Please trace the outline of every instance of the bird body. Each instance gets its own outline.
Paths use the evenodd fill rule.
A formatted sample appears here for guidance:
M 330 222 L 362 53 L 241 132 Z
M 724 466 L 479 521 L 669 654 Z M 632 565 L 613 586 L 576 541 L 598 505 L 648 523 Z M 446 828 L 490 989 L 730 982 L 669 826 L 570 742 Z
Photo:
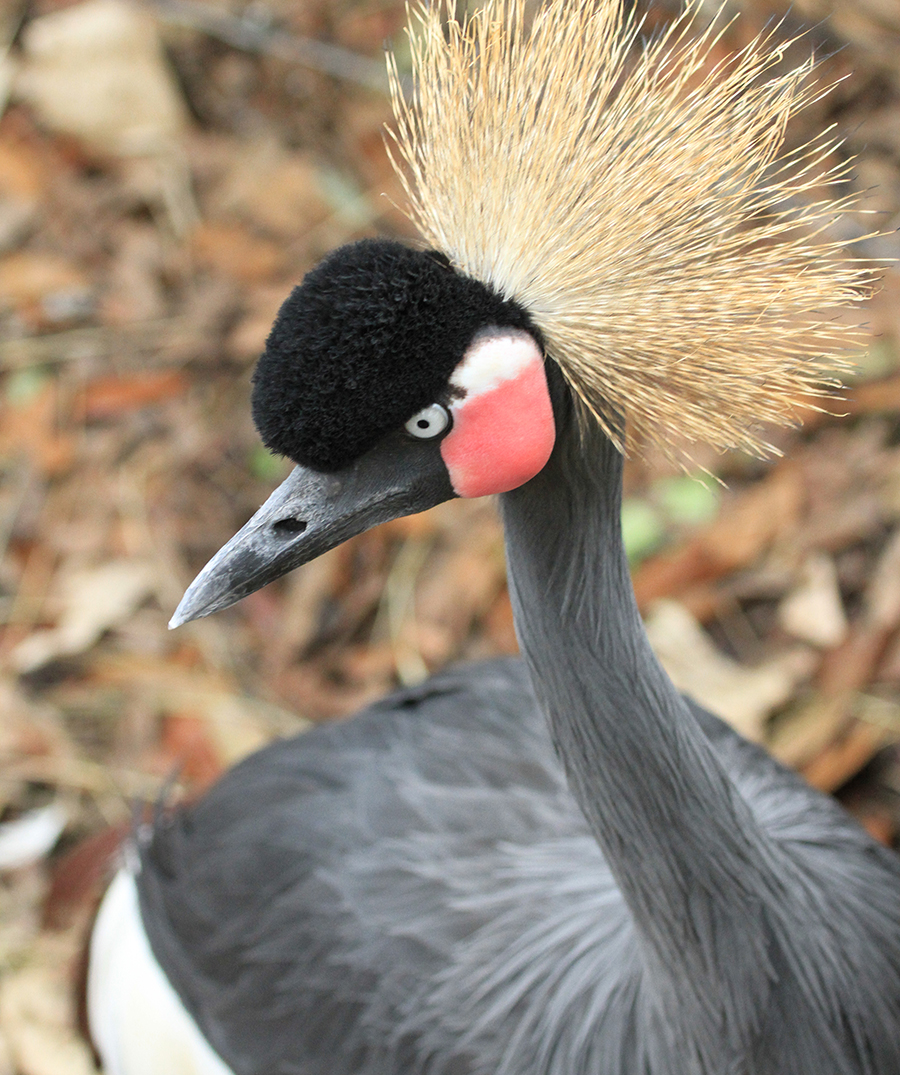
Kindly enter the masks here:
M 446 672 L 378 703 L 355 718 L 271 746 L 238 766 L 196 807 L 159 823 L 138 878 L 144 927 L 158 959 L 194 1021 L 234 1072 L 348 1075 L 393 1072 L 589 1073 L 593 1075 L 705 1071 L 680 1059 L 628 906 L 568 786 L 522 661 L 508 660 Z M 791 857 L 804 853 L 820 869 L 821 900 L 893 903 L 900 888 L 896 866 L 841 809 L 712 716 L 692 707 L 693 715 L 765 834 Z M 175 1067 L 160 1063 L 196 1040 L 189 1026 L 175 1045 L 162 1034 L 144 1032 L 132 1050 L 145 1058 L 143 1071 L 224 1075 L 212 1066 Z M 886 1053 L 870 1069 L 823 1062 L 823 1043 L 799 1037 L 809 1062 L 748 1067 L 749 1072 L 891 1071 L 896 1058 Z M 882 891 L 853 890 L 846 877 L 867 877 L 876 863 L 885 870 Z M 155 1010 L 151 991 L 135 982 L 148 1022 Z M 886 998 L 850 994 L 861 1008 Z M 798 939 L 806 935 L 809 922 L 789 921 Z M 179 1025 L 165 1007 L 162 1029 Z M 793 997 L 782 1014 L 799 1017 Z M 144 963 L 125 952 L 133 972 Z
M 255 375 L 253 413 L 265 443 L 299 465 L 189 587 L 172 625 L 218 610 L 369 526 L 458 496 L 500 494 L 512 601 L 523 660 L 449 671 L 373 706 L 353 720 L 271 746 L 235 768 L 197 804 L 158 816 L 104 902 L 94 936 L 89 996 L 95 1039 L 112 1075 L 583 1075 L 896 1075 L 900 1070 L 900 860 L 872 840 L 836 805 L 677 693 L 651 652 L 632 591 L 619 523 L 624 438 L 665 439 L 684 413 L 686 437 L 760 447 L 751 419 L 789 416 L 820 370 L 822 344 L 841 330 L 814 309 L 850 299 L 859 271 L 843 267 L 826 241 L 797 237 L 798 219 L 774 210 L 762 223 L 761 175 L 774 163 L 799 76 L 758 82 L 773 61 L 758 42 L 716 81 L 700 80 L 682 28 L 650 46 L 626 69 L 636 34 L 614 0 L 574 7 L 551 1 L 527 30 L 519 0 L 501 0 L 445 34 L 427 11 L 413 51 L 420 76 L 412 113 L 398 101 L 400 147 L 415 180 L 414 210 L 436 249 L 418 252 L 389 241 L 365 241 L 334 252 L 304 280 L 283 306 Z M 617 261 L 604 254 L 587 288 L 585 238 L 619 219 L 625 296 L 633 297 L 638 228 L 584 189 L 516 208 L 544 173 L 526 155 L 550 129 L 560 184 L 568 163 L 616 165 L 615 151 L 648 170 L 645 247 L 658 236 L 659 208 L 673 196 L 658 168 L 666 155 L 702 171 L 667 243 L 680 254 L 666 275 L 683 304 L 665 320 L 666 294 L 648 297 L 646 353 L 639 353 L 638 311 L 619 321 L 609 303 Z M 523 180 L 501 169 L 516 225 L 499 219 L 500 248 L 463 195 L 492 146 L 521 157 Z M 744 353 L 710 335 L 705 315 L 720 312 L 716 284 L 736 270 L 733 322 Z M 754 160 L 717 162 L 695 116 L 678 135 L 681 98 Z M 547 65 L 560 42 L 577 70 L 569 88 L 550 87 Z M 442 127 L 437 91 L 462 93 L 465 107 Z M 554 238 L 562 252 L 543 269 L 520 244 L 528 233 L 545 256 Z M 133 1040 L 141 1036 L 168 1051 L 141 1067 Z M 585 314 L 589 296 L 607 299 L 605 318 Z M 456 120 L 471 115 L 471 160 Z M 641 85 L 647 91 L 643 119 L 630 121 Z M 616 135 L 597 158 L 606 114 Z M 499 131 L 505 122 L 516 130 L 515 153 Z M 599 73 L 584 41 L 606 53 Z M 567 264 L 573 278 L 570 304 L 561 291 Z M 684 346 L 663 346 L 667 323 Z M 529 83 L 536 99 L 507 95 Z

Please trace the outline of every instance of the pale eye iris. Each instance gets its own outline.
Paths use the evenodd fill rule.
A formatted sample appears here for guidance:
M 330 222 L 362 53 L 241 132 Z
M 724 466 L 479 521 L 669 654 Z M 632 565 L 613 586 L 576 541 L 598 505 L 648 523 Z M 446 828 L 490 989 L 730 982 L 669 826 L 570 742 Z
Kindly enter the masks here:
M 432 404 L 417 413 L 405 423 L 405 429 L 411 436 L 421 439 L 431 439 L 443 433 L 448 427 L 450 420 L 448 411 L 442 406 L 438 404 Z

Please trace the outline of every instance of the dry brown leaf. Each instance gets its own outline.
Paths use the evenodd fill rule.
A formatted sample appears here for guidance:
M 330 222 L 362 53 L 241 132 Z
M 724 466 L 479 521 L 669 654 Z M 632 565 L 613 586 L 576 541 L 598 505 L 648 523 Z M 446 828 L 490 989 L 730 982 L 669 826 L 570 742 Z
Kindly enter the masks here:
M 867 585 L 863 600 L 863 608 L 844 642 L 826 654 L 818 676 L 820 689 L 826 694 L 835 694 L 862 689 L 870 682 L 889 645 L 890 641 L 900 624 L 900 529 L 892 536 L 883 550 Z
M 56 931 L 67 928 L 76 922 L 87 920 L 95 907 L 104 885 L 112 874 L 121 845 L 134 826 L 130 821 L 116 826 L 110 826 L 82 839 L 67 851 L 53 864 L 50 887 L 43 905 L 43 922 L 46 927 Z
M 324 618 L 324 606 L 331 599 L 340 562 L 337 550 L 332 550 L 292 573 L 286 581 L 284 602 L 275 611 L 271 645 L 267 647 L 264 660 L 267 674 L 278 677 L 296 656 L 301 655 L 314 641 Z
M 639 605 L 643 609 L 658 598 L 674 596 L 693 584 L 710 581 L 749 565 L 781 534 L 795 525 L 804 501 L 803 478 L 800 468 L 790 460 L 775 467 L 765 479 L 742 493 L 725 506 L 717 519 L 697 533 L 683 547 L 646 560 L 635 573 L 634 586 Z
M 45 166 L 42 156 L 30 145 L 19 139 L 15 139 L 7 135 L 0 138 L 0 193 L 5 198 L 11 198 L 33 207 L 37 206 L 42 196 L 46 193 L 51 178 Z
M 846 400 L 840 405 L 842 410 L 854 415 L 893 412 L 900 410 L 900 374 L 885 379 L 856 386 L 849 391 Z
M 493 652 L 513 655 L 519 652 L 512 607 L 508 591 L 505 587 L 493 603 L 486 616 L 483 624 L 485 632 L 491 643 Z
M 163 720 L 160 747 L 163 757 L 162 764 L 163 772 L 176 771 L 180 779 L 198 791 L 206 790 L 224 771 L 225 763 L 210 731 L 210 722 L 200 715 L 188 712 L 168 714 Z
M 847 637 L 848 625 L 841 598 L 835 566 L 831 558 L 824 555 L 814 555 L 807 558 L 801 568 L 798 583 L 782 601 L 778 611 L 780 625 L 790 635 L 820 648 L 831 648 L 841 643 Z
M 280 272 L 285 262 L 283 251 L 275 242 L 255 236 L 246 226 L 236 222 L 229 223 L 205 221 L 199 224 L 191 234 L 191 247 L 200 265 L 245 284 L 259 284 L 270 280 Z
M 15 81 L 15 93 L 30 104 L 49 128 L 74 136 L 102 150 L 115 153 L 155 153 L 165 148 L 184 131 L 186 116 L 182 100 L 162 52 L 155 21 L 138 6 L 119 0 L 87 0 L 33 20 L 27 27 L 23 39 L 24 59 Z
M 104 632 L 129 616 L 153 590 L 155 571 L 151 564 L 140 560 L 117 560 L 93 568 L 69 572 L 61 579 L 60 614 L 57 627 L 33 633 L 16 647 L 12 655 L 12 663 L 21 672 L 30 672 L 55 659 L 80 653 L 92 646 Z
M 225 346 L 228 353 L 237 359 L 244 360 L 256 359 L 262 352 L 279 310 L 289 293 L 290 287 L 283 284 L 256 287 L 248 298 L 246 310 L 239 319 L 229 335 Z
M 201 666 L 185 666 L 172 660 L 132 656 L 99 655 L 93 665 L 93 675 L 97 682 L 139 689 L 153 706 L 169 713 L 189 713 L 203 718 L 216 755 L 224 766 L 229 766 L 267 743 L 276 735 L 293 734 L 309 726 L 303 718 L 258 697 L 244 696 L 228 673 L 213 673 Z
M 433 509 L 395 519 L 383 524 L 384 533 L 402 540 L 422 540 L 436 537 L 440 528 L 437 514 Z
M 37 221 L 40 199 L 46 190 L 48 178 L 39 157 L 31 148 L 20 142 L 0 137 L 0 250 L 9 249 L 22 239 Z
M 817 756 L 800 770 L 809 783 L 820 790 L 830 792 L 836 790 L 862 769 L 886 741 L 886 734 L 883 728 L 854 719 L 841 737 L 816 755 Z
M 214 196 L 214 210 L 217 215 L 236 213 L 247 217 L 259 226 L 277 236 L 292 240 L 328 217 L 332 211 L 322 194 L 319 168 L 309 156 L 288 152 L 273 138 L 267 137 L 261 141 L 245 145 L 242 152 L 235 155 L 230 173 Z
M 896 60 L 897 52 L 900 47 L 900 10 L 894 0 L 797 0 L 795 7 L 812 22 L 826 21 L 831 32 L 857 46 L 870 64 L 877 60 L 892 77 L 900 84 Z
M 792 707 L 789 711 L 779 716 L 766 741 L 766 746 L 775 757 L 792 768 L 799 769 L 815 760 L 842 732 L 849 722 L 852 697 L 849 693 L 829 696 L 817 694 Z
M 811 673 L 813 660 L 808 650 L 797 647 L 752 668 L 742 666 L 718 650 L 697 622 L 683 606 L 672 600 L 660 600 L 651 607 L 645 623 L 650 641 L 661 663 L 679 690 L 727 721 L 744 736 L 753 740 L 762 740 L 765 723 L 771 713 L 791 697 L 798 684 Z
M 134 322 L 153 322 L 166 316 L 167 307 L 164 285 L 166 262 L 163 244 L 157 228 L 145 223 L 128 221 L 115 230 L 115 248 L 106 278 L 106 285 L 101 302 L 100 316 L 105 325 L 127 325 Z
M 73 990 L 66 959 L 60 960 L 58 952 L 53 952 L 55 963 L 48 956 L 16 970 L 7 972 L 0 983 L 0 1030 L 5 1038 L 17 1072 L 21 1075 L 97 1075 L 87 1044 L 75 1030 L 72 1009 Z M 75 952 L 66 952 L 67 956 L 73 957 Z
M 883 629 L 870 627 L 856 621 L 851 627 L 848 635 L 843 643 L 825 655 L 818 676 L 818 685 L 825 695 L 838 695 L 863 688 L 869 681 L 885 651 L 889 636 Z
M 474 512 L 468 522 L 466 539 L 436 551 L 423 567 L 415 595 L 414 620 L 409 621 L 409 644 L 414 644 L 428 667 L 438 666 L 458 655 L 474 624 L 486 613 L 505 586 L 505 565 L 501 535 L 493 513 L 480 516 Z
M 13 1061 L 11 1053 L 7 1044 L 6 1039 L 1 1026 L 0 1029 L 0 1075 L 16 1075 L 13 1068 Z
M 62 296 L 72 296 L 74 301 L 90 293 L 89 281 L 84 272 L 73 262 L 59 255 L 42 252 L 24 250 L 6 255 L 0 260 L 0 304 L 21 308 L 34 304 L 52 302 Z
M 870 626 L 886 631 L 892 631 L 900 625 L 900 530 L 894 532 L 881 554 L 873 572 L 865 593 L 865 620 Z
M 892 636 L 882 655 L 873 678 L 880 683 L 889 684 L 895 687 L 900 683 L 900 633 L 895 632 Z
M 127 375 L 99 377 L 88 382 L 81 393 L 77 414 L 87 420 L 110 418 L 151 405 L 160 403 L 184 394 L 190 385 L 184 373 L 178 370 L 136 372 Z
M 58 417 L 59 392 L 57 382 L 48 382 L 33 398 L 24 403 L 0 407 L 0 454 L 9 459 L 26 454 L 30 464 L 36 465 L 43 476 L 60 476 L 71 468 L 75 462 L 75 440 L 69 432 L 58 430 Z
M 854 814 L 869 834 L 871 836 L 885 846 L 891 847 L 897 834 L 897 825 L 896 821 L 889 811 L 883 808 L 870 807 L 859 810 L 853 809 Z

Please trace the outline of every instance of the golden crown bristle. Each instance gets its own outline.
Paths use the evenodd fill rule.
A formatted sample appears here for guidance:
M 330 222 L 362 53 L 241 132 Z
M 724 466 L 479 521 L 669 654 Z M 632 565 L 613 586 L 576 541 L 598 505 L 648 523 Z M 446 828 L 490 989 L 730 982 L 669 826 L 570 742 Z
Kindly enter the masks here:
M 543 333 L 547 347 L 585 408 L 622 448 L 621 418 L 625 419 L 629 444 L 662 446 L 695 441 L 765 453 L 760 424 L 795 422 L 799 404 L 824 391 L 854 330 L 834 317 L 835 309 L 860 301 L 871 273 L 849 262 L 824 228 L 845 203 L 822 200 L 822 190 L 846 178 L 846 166 L 824 166 L 837 143 L 826 135 L 790 155 L 783 150 L 787 119 L 823 92 L 809 80 L 812 59 L 785 73 L 779 69 L 786 46 L 771 31 L 722 62 L 714 62 L 721 29 L 701 26 L 695 1 L 665 33 L 645 42 L 640 24 L 624 14 L 620 0 L 550 0 L 528 20 L 525 0 L 492 0 L 461 23 L 438 4 L 413 10 L 410 31 L 414 89 L 407 99 L 391 61 L 399 172 L 410 201 L 410 215 L 427 243 L 445 252 L 457 268 L 523 304 Z

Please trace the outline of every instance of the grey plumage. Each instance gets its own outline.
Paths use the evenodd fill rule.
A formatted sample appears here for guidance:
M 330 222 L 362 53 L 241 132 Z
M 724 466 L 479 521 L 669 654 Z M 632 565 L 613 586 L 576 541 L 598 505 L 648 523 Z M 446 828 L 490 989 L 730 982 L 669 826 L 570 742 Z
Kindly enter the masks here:
M 599 432 L 589 451 L 565 425 L 550 463 L 536 479 L 502 498 L 517 622 L 528 667 L 512 660 L 452 671 L 377 704 L 353 720 L 271 747 L 243 763 L 197 805 L 160 822 L 142 854 L 141 908 L 153 950 L 209 1040 L 238 1075 L 638 1075 L 893 1075 L 900 1070 L 900 864 L 835 805 L 707 713 L 681 699 L 654 660 L 637 617 L 619 537 L 620 456 Z
M 145 925 L 168 974 L 210 1038 L 235 1071 L 335 1075 L 426 1071 L 435 1073 L 630 1073 L 644 1070 L 682 1072 L 668 1065 L 665 1028 L 648 988 L 628 910 L 583 817 L 571 799 L 521 662 L 509 660 L 447 672 L 375 705 L 353 721 L 269 747 L 235 769 L 199 806 L 158 826 L 140 882 Z M 818 863 L 823 883 L 841 893 L 851 878 L 882 862 L 900 889 L 895 863 L 836 806 L 706 712 L 692 710 L 769 837 Z M 266 803 L 263 827 L 252 803 Z M 774 1062 L 765 1071 L 795 1070 Z M 875 1072 L 894 1071 L 886 1059 Z

